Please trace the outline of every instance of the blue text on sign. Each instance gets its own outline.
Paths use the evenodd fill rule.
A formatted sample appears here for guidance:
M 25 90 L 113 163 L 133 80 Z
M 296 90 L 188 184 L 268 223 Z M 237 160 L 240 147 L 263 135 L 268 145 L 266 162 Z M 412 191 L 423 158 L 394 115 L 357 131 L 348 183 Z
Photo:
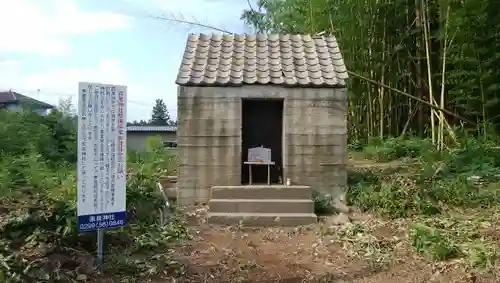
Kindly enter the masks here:
M 85 215 L 78 216 L 78 222 L 77 227 L 80 232 L 89 231 L 100 229 L 118 228 L 119 227 L 125 226 L 126 222 L 126 214 L 125 210 L 120 212 L 106 213 L 99 214 Z

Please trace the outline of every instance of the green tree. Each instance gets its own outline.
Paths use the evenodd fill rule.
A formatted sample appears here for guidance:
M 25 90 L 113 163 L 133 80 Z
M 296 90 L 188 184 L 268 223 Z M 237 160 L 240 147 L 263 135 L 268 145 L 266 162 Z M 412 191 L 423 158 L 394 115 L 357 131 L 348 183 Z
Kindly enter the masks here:
M 76 135 L 77 128 L 74 117 L 69 117 L 55 109 L 48 116 L 41 116 L 33 112 L 25 111 L 18 112 L 14 111 L 0 110 L 0 151 L 0 161 L 3 154 L 20 156 L 36 152 L 45 159 L 55 164 L 64 163 L 75 163 L 77 158 Z
M 144 120 L 138 120 L 140 121 L 135 120 L 131 122 L 126 123 L 128 124 L 126 125 L 135 126 L 141 126 L 148 125 L 149 123 L 148 121 Z
M 151 120 L 149 122 L 150 125 L 171 125 L 172 123 L 168 110 L 166 105 L 162 99 L 157 99 L 153 108 Z
M 77 115 L 77 111 L 75 107 L 72 102 L 72 98 L 70 97 L 66 99 L 60 99 L 57 108 L 57 110 L 65 116 L 70 117 L 74 117 Z
M 402 135 L 407 131 L 436 137 L 439 143 L 443 140 L 442 133 L 448 129 L 465 121 L 474 121 L 482 125 L 493 124 L 500 130 L 500 85 L 498 81 L 500 71 L 498 67 L 500 55 L 500 33 L 494 27 L 500 27 L 500 17 L 497 12 L 498 0 L 376 0 L 365 1 L 357 0 L 260 0 L 256 6 L 243 11 L 242 19 L 259 32 L 319 34 L 333 34 L 337 37 L 346 65 L 351 74 L 349 81 L 349 108 L 350 138 L 365 139 L 376 136 L 393 135 Z M 465 118 L 459 120 L 446 117 L 450 127 L 440 122 L 439 112 L 414 99 L 396 94 L 395 89 L 414 96 L 430 104 L 437 105 Z M 473 122 L 465 124 L 474 126 Z

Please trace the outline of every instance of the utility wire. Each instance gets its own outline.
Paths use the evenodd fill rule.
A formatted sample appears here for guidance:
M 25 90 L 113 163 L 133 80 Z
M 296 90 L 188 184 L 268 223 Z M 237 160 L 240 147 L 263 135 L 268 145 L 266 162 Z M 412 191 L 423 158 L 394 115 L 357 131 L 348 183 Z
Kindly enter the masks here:
M 37 98 L 39 94 L 54 96 L 57 96 L 62 97 L 60 96 L 73 97 L 78 97 L 78 94 L 74 93 L 63 93 L 59 92 L 45 91 L 42 93 L 40 90 L 36 89 L 29 89 L 7 88 L 0 88 L 2 89 L 11 90 L 17 92 L 21 94 L 25 94 L 26 93 L 31 94 L 31 96 L 37 96 Z M 151 109 L 154 105 L 154 102 L 150 103 L 141 102 L 128 99 L 127 98 L 127 103 L 134 104 L 140 106 L 147 107 L 151 107 Z M 177 112 L 177 108 L 169 108 L 171 109 L 167 109 L 170 113 L 173 112 Z

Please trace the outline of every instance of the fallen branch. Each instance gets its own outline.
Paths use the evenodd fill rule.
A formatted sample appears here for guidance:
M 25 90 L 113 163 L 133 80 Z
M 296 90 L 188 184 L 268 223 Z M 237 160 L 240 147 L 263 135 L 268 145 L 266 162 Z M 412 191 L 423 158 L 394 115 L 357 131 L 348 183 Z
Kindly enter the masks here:
M 477 125 L 476 123 L 446 109 L 439 107 L 441 106 L 434 105 L 429 102 L 419 98 L 415 96 L 389 86 L 368 78 L 361 75 L 353 72 L 351 71 L 347 71 L 349 75 L 356 77 L 374 85 L 385 88 L 389 90 L 405 96 L 409 98 L 424 104 L 425 105 L 435 110 L 438 110 L 451 116 L 471 124 L 473 125 Z
M 228 33 L 231 34 L 233 33 L 227 30 L 215 27 L 210 25 L 199 23 L 199 22 L 184 20 L 173 18 L 164 17 L 160 17 L 156 16 L 157 17 L 151 17 L 158 20 L 162 20 L 172 22 L 189 25 L 192 26 L 196 26 L 204 28 L 210 29 L 224 33 Z

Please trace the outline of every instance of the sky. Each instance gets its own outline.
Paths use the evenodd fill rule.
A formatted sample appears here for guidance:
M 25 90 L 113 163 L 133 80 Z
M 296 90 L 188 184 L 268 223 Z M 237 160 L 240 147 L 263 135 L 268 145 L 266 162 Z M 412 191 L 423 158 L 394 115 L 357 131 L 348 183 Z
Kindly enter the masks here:
M 217 31 L 163 20 L 161 18 L 177 19 L 197 22 L 239 33 L 250 31 L 240 19 L 241 12 L 248 7 L 247 0 L 106 0 L 0 0 L 0 10 L 3 14 L 0 18 L 0 90 L 12 90 L 57 106 L 60 100 L 71 100 L 75 106 L 78 101 L 78 82 L 89 82 L 120 85 L 126 85 L 128 89 L 127 120 L 130 121 L 150 118 L 152 108 L 156 99 L 163 99 L 172 117 L 175 118 L 177 113 L 177 88 L 175 81 L 187 38 L 189 33 L 212 33 Z

